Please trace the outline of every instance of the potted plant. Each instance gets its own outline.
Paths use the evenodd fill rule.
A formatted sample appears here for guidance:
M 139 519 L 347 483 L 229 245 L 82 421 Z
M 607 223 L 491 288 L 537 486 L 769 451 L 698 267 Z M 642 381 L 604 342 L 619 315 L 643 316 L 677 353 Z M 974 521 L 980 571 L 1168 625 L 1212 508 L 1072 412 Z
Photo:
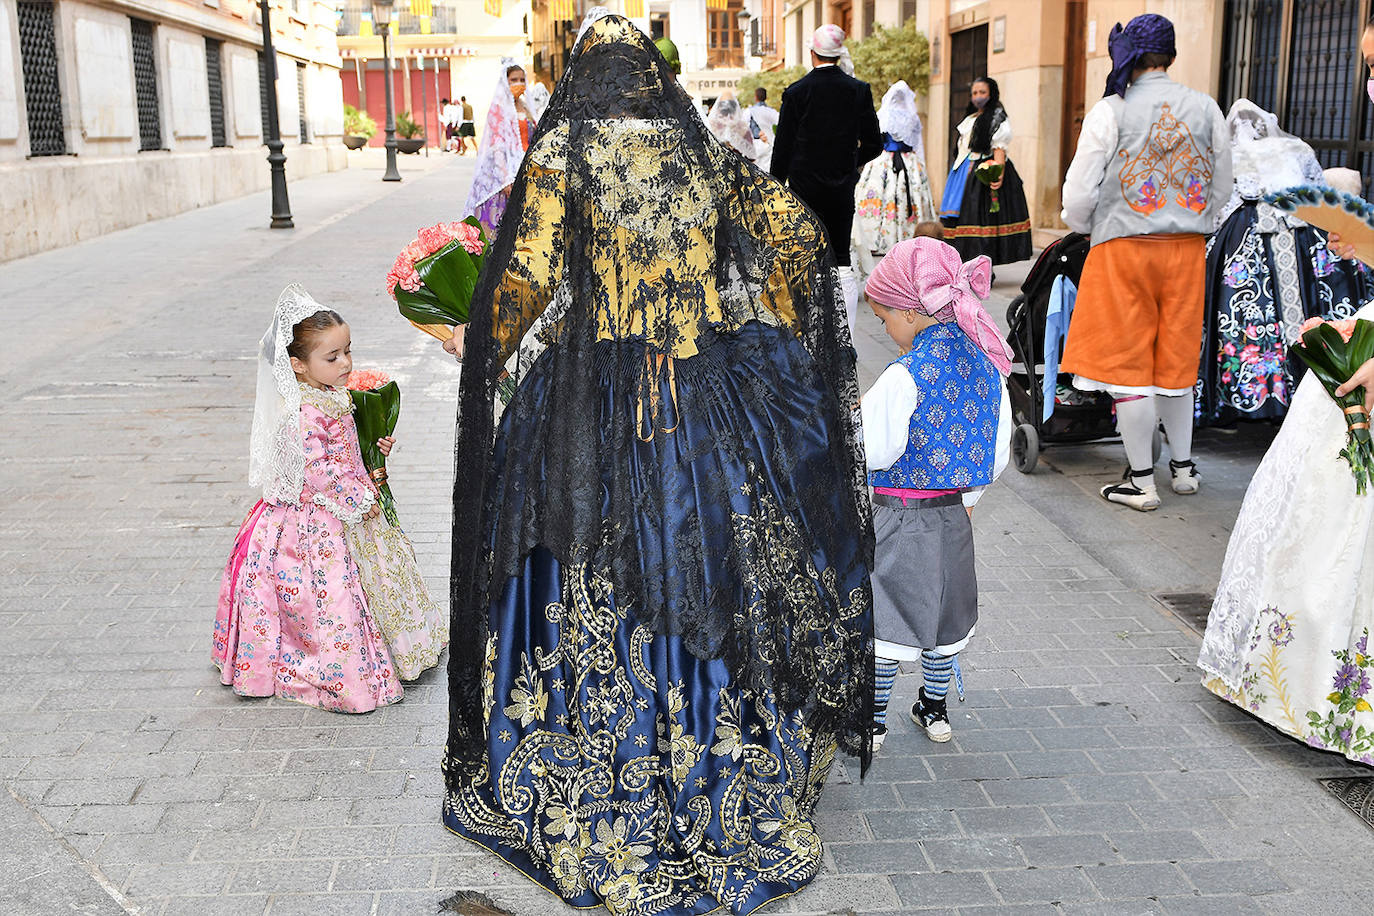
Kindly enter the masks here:
M 396 117 L 397 149 L 404 153 L 418 153 L 425 143 L 425 138 L 421 136 L 422 126 L 412 119 L 408 111 L 403 111 Z
M 352 105 L 344 104 L 344 131 L 343 142 L 348 149 L 353 150 L 362 148 L 376 132 L 377 126 L 375 122 L 366 112 L 362 112 Z

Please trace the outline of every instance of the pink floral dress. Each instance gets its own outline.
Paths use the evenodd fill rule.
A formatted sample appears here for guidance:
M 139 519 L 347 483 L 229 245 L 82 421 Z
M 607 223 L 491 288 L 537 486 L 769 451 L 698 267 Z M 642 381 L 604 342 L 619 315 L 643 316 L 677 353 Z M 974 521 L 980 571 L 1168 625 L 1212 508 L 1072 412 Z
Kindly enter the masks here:
M 345 524 L 358 524 L 375 500 L 376 492 L 363 466 L 348 393 L 302 386 L 300 414 L 305 452 L 304 486 L 298 506 L 258 502 L 241 528 L 223 578 L 213 640 L 213 660 L 220 669 L 222 682 L 244 696 L 278 696 L 338 712 L 365 712 L 400 701 L 403 692 L 387 645 L 367 606 L 359 571 L 345 540 Z

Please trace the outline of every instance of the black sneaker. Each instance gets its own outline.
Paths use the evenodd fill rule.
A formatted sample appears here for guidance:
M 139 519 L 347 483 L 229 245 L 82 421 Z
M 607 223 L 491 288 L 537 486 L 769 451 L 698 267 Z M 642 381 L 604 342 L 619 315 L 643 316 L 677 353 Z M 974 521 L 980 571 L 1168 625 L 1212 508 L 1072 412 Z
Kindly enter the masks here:
M 944 698 L 937 699 L 929 698 L 922 686 L 918 702 L 912 706 L 910 716 L 913 722 L 923 728 L 930 740 L 940 743 L 949 741 L 952 736 L 952 729 L 948 719 L 946 702 Z

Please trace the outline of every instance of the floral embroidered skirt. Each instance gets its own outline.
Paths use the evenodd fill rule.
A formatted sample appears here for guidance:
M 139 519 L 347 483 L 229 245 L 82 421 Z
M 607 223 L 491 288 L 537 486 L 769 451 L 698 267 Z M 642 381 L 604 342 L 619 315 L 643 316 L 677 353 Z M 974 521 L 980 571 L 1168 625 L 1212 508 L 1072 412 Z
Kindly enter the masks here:
M 579 908 L 603 905 L 616 915 L 704 914 L 722 906 L 742 915 L 805 886 L 820 869 L 822 846 L 812 815 L 834 755 L 834 740 L 812 733 L 797 716 L 781 716 L 769 698 L 748 695 L 733 686 L 724 662 L 697 659 L 674 637 L 654 634 L 616 604 L 609 583 L 581 568 L 566 568 L 540 548 L 527 561 L 525 575 L 513 581 L 492 614 L 502 627 L 491 636 L 485 670 L 489 707 L 487 771 L 447 796 L 442 817 L 449 829 L 499 855 L 532 880 Z
M 1374 294 L 1369 268 L 1357 261 L 1339 260 L 1330 254 L 1323 234 L 1304 223 L 1290 226 L 1287 216 L 1266 205 L 1248 201 L 1233 212 L 1208 242 L 1206 289 L 1206 327 L 1197 401 L 1198 416 L 1202 424 L 1224 423 L 1240 419 L 1280 418 L 1285 414 L 1295 384 L 1287 349 L 1302 322 L 1310 317 L 1347 318 Z
M 299 508 L 259 502 L 242 524 L 224 573 L 214 629 L 212 659 L 221 672 L 221 682 L 242 696 L 279 696 L 332 711 L 360 713 L 400 701 L 403 694 L 385 640 L 369 612 L 357 565 L 348 550 L 343 523 L 318 506 L 306 502 Z
M 923 164 L 915 153 L 884 150 L 877 158 L 869 162 L 862 170 L 855 194 L 856 206 L 853 234 L 853 244 L 856 250 L 885 255 L 897 242 L 914 237 L 914 231 L 918 223 L 936 220 L 929 182 Z
M 1340 753 L 1352 760 L 1374 765 L 1374 658 L 1369 651 L 1370 632 L 1374 629 L 1374 493 L 1357 497 L 1349 466 L 1337 456 L 1345 441 L 1345 425 L 1337 407 L 1314 376 L 1306 378 L 1299 387 L 1282 430 L 1254 476 L 1232 534 L 1199 660 L 1206 688 L 1310 746 Z
M 485 758 L 469 777 L 451 770 L 443 817 L 449 829 L 497 854 L 545 888 L 577 907 L 604 906 L 618 916 L 702 914 L 721 908 L 741 916 L 804 887 L 821 868 L 822 846 L 812 815 L 836 751 L 835 736 L 811 729 L 803 712 L 784 712 L 771 693 L 742 688 L 722 652 L 689 651 L 689 639 L 751 618 L 751 601 L 785 592 L 797 601 L 797 613 L 785 621 L 792 649 L 783 663 L 796 670 L 814 652 L 825 658 L 826 671 L 856 670 L 852 659 L 865 658 L 872 631 L 866 567 L 859 559 L 860 537 L 840 524 L 846 480 L 831 455 L 820 379 L 800 376 L 768 394 L 766 421 L 738 392 L 766 375 L 758 361 L 801 352 L 797 338 L 786 330 L 751 323 L 737 334 L 701 338 L 698 356 L 677 360 L 673 378 L 660 379 L 659 426 L 673 431 L 647 441 L 625 423 L 608 472 L 648 489 L 634 518 L 621 524 L 637 530 L 646 577 L 658 585 L 684 571 L 739 599 L 719 626 L 696 619 L 652 627 L 636 616 L 637 601 L 617 594 L 608 569 L 562 563 L 546 547 L 535 547 L 488 608 L 490 634 L 482 683 L 487 721 Z M 499 482 L 493 505 L 536 499 L 539 467 L 528 459 L 533 426 L 549 402 L 549 351 L 539 358 L 502 420 L 495 456 Z M 637 386 L 623 384 L 622 370 L 645 365 L 642 343 L 599 342 L 604 410 L 636 416 Z M 782 440 L 807 453 L 775 474 Z M 801 496 L 794 488 L 814 474 L 818 483 Z M 618 425 L 603 417 L 603 436 L 614 438 Z M 787 423 L 807 434 L 785 439 Z M 709 513 L 726 527 L 707 529 Z M 645 424 L 655 409 L 646 396 Z M 730 527 L 744 539 L 728 543 Z

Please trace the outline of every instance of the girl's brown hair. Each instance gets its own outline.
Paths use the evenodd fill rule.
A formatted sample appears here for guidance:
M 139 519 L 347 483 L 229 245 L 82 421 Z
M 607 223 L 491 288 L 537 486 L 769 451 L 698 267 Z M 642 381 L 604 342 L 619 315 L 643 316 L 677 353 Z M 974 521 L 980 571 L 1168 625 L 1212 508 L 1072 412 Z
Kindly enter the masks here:
M 346 323 L 336 311 L 325 309 L 311 315 L 294 325 L 292 331 L 292 340 L 286 349 L 290 357 L 305 361 L 310 353 L 313 338 L 322 332 Z
M 940 240 L 944 240 L 944 227 L 940 222 L 934 221 L 924 221 L 917 224 L 914 228 L 913 233 L 914 237 L 926 237 Z

